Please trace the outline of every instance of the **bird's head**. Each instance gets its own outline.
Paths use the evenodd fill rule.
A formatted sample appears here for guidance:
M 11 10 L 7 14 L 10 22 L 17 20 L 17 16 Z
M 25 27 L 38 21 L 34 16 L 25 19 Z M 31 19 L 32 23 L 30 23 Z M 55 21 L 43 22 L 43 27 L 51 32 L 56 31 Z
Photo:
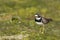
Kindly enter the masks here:
M 36 13 L 35 16 L 35 18 L 39 17 L 37 18 L 41 17 L 39 13 Z

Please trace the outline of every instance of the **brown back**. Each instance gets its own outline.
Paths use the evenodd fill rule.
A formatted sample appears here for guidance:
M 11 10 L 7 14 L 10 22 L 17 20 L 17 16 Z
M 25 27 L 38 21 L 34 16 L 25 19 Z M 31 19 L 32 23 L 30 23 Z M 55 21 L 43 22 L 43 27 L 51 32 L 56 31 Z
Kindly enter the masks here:
M 50 23 L 48 22 L 52 21 L 52 19 L 42 18 L 42 22 L 45 24 Z

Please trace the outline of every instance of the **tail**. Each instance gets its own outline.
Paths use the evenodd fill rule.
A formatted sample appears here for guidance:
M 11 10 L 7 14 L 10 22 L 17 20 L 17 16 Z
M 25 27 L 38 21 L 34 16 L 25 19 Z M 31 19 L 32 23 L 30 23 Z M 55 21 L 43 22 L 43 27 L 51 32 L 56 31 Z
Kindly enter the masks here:
M 48 21 L 53 21 L 53 20 L 49 18 Z

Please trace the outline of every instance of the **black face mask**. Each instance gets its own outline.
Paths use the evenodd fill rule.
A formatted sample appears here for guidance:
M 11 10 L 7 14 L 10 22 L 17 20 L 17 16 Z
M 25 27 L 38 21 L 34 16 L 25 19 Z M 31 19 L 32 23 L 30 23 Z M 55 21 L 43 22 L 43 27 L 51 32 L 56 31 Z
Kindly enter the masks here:
M 42 16 L 38 15 L 38 19 L 39 18 Z

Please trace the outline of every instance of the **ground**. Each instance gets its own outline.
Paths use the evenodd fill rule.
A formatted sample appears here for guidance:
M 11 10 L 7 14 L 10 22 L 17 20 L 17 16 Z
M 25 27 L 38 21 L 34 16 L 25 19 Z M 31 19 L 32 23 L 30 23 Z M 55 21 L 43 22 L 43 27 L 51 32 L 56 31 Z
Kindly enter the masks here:
M 29 36 L 21 40 L 60 40 L 59 36 L 60 38 L 60 0 L 0 0 L 0 36 L 8 36 L 17 35 L 24 34 L 22 35 L 28 34 Z M 41 29 L 42 31 L 42 26 L 37 25 L 34 20 L 34 16 L 36 12 L 37 13 L 38 12 L 43 16 L 47 18 L 52 18 L 53 20 L 53 21 L 45 25 L 44 26 L 45 30 L 44 31 L 46 32 L 42 34 L 40 31 Z M 14 17 L 18 20 L 12 20 L 14 21 L 11 20 L 13 16 Z

